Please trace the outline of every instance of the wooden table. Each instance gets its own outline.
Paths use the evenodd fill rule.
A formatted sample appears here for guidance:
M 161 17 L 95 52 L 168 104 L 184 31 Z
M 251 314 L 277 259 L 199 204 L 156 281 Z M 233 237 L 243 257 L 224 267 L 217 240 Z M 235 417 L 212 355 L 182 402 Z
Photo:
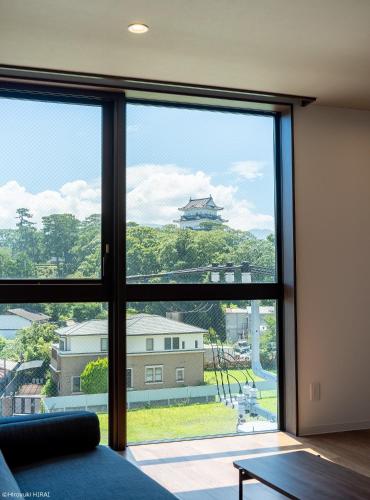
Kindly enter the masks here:
M 370 478 L 355 472 L 349 469 L 326 460 L 316 455 L 303 451 L 293 452 L 235 461 L 234 465 L 239 471 L 239 500 L 243 500 L 243 481 L 250 479 L 255 479 L 289 498 L 304 500 L 324 500 L 333 499 L 337 500 L 370 499 Z

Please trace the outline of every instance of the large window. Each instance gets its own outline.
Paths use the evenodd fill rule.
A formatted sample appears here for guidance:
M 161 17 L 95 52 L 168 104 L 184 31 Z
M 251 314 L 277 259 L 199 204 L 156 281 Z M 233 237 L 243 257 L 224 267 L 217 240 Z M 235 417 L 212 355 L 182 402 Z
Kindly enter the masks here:
M 127 106 L 126 233 L 126 278 L 128 292 L 134 291 L 138 301 L 127 303 L 127 365 L 132 369 L 134 384 L 127 396 L 128 412 L 128 441 L 139 442 L 276 429 L 278 425 L 278 371 L 277 356 L 278 334 L 277 316 L 278 280 L 276 219 L 276 124 L 274 116 L 198 107 L 176 106 L 132 101 Z M 154 338 L 156 347 L 150 355 L 150 363 L 161 365 L 156 377 L 156 368 L 147 366 L 148 356 L 140 339 L 146 336 Z M 145 379 L 140 375 L 145 365 Z M 174 301 L 175 297 L 188 299 Z
M 102 443 L 108 443 L 108 363 L 107 354 L 101 353 L 101 335 L 108 335 L 108 307 L 106 303 L 25 303 L 21 304 L 0 304 L 0 416 L 7 416 L 34 413 L 49 413 L 61 411 L 86 410 L 97 412 L 100 420 L 102 435 Z
M 276 280 L 275 183 L 274 120 L 272 116 L 258 116 L 250 114 L 130 103 L 127 107 L 128 126 L 127 133 L 127 283 L 235 283 L 270 282 Z
M 0 98 L 0 279 L 95 279 L 101 277 L 101 266 L 102 128 L 102 108 L 98 105 L 87 105 L 29 99 Z
M 127 365 L 131 371 L 133 382 L 127 395 L 128 407 L 128 442 L 156 441 L 163 439 L 177 439 L 231 433 L 243 433 L 276 429 L 278 417 L 278 386 L 276 300 L 254 301 L 222 301 L 214 301 L 129 303 L 127 315 Z M 159 341 L 165 331 L 173 330 L 188 346 L 187 350 L 153 352 L 149 356 L 145 350 L 139 351 L 140 337 L 154 332 Z M 145 381 L 141 376 L 145 371 Z
M 206 90 L 180 88 L 180 95 L 162 94 L 163 85 L 144 93 L 132 81 L 115 93 L 96 78 L 82 83 L 49 81 L 47 85 L 7 82 L 0 77 L 0 411 L 3 416 L 85 408 L 99 413 L 103 442 L 121 450 L 126 443 L 248 432 L 278 428 L 281 423 L 281 329 L 288 323 L 283 345 L 294 332 L 294 289 L 290 111 L 287 106 L 253 106 L 239 93 L 205 97 Z M 286 394 L 294 394 L 294 376 L 285 377 Z M 294 404 L 285 414 L 294 414 Z M 290 352 L 294 359 L 294 341 Z

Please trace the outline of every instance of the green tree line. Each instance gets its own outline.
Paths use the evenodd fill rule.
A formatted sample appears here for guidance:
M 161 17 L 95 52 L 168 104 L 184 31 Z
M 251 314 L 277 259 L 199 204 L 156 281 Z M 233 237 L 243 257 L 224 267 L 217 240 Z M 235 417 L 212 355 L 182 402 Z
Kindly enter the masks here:
M 94 278 L 100 276 L 101 228 L 100 214 L 93 214 L 81 221 L 72 214 L 52 214 L 42 218 L 42 225 L 39 229 L 33 220 L 33 216 L 27 208 L 17 208 L 16 213 L 16 229 L 0 229 L 0 278 L 24 278 Z

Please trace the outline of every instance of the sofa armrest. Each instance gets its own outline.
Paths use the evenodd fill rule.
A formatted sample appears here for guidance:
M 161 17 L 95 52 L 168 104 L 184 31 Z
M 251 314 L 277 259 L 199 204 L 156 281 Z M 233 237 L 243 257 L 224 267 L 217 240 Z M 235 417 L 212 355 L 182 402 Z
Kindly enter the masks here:
M 96 414 L 79 410 L 78 412 L 65 412 L 4 418 L 0 420 L 0 448 L 6 460 L 10 467 L 29 463 L 59 455 L 87 451 L 94 448 L 99 444 L 100 436 L 99 420 Z

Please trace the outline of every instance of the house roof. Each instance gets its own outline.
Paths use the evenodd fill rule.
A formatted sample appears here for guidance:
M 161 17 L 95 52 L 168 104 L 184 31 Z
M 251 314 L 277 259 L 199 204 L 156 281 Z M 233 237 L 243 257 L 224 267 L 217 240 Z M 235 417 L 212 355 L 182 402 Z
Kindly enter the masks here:
M 195 208 L 195 209 L 200 208 L 211 208 L 217 210 L 223 210 L 223 207 L 220 207 L 216 205 L 211 195 L 210 196 L 206 198 L 194 199 L 190 198 L 189 202 L 183 207 L 179 208 L 180 211 L 187 210 Z
M 20 365 L 16 370 L 17 372 L 26 370 L 30 369 L 41 368 L 44 362 L 43 360 L 34 360 L 26 362 L 25 362 Z
M 207 330 L 184 323 L 166 318 L 162 316 L 149 314 L 140 313 L 128 317 L 126 321 L 127 327 L 127 336 L 166 334 L 207 333 Z M 108 335 L 108 320 L 91 320 L 81 323 L 77 323 L 72 326 L 63 327 L 56 330 L 56 333 L 62 336 Z
M 42 313 L 37 313 L 31 312 L 21 308 L 17 308 L 13 309 L 9 309 L 8 312 L 12 314 L 28 320 L 34 322 L 42 321 L 46 321 L 50 319 L 50 317 Z
M 81 323 L 76 323 L 71 326 L 62 327 L 57 329 L 56 333 L 62 336 L 68 336 L 103 335 L 108 335 L 108 320 L 89 320 Z
M 181 322 L 166 318 L 162 316 L 150 314 L 137 314 L 127 318 L 127 336 L 146 335 L 174 334 L 195 333 L 207 333 L 207 330 Z
M 34 396 L 41 395 L 42 388 L 42 384 L 36 384 L 30 383 L 32 384 L 24 384 L 19 387 L 16 394 L 18 396 Z

